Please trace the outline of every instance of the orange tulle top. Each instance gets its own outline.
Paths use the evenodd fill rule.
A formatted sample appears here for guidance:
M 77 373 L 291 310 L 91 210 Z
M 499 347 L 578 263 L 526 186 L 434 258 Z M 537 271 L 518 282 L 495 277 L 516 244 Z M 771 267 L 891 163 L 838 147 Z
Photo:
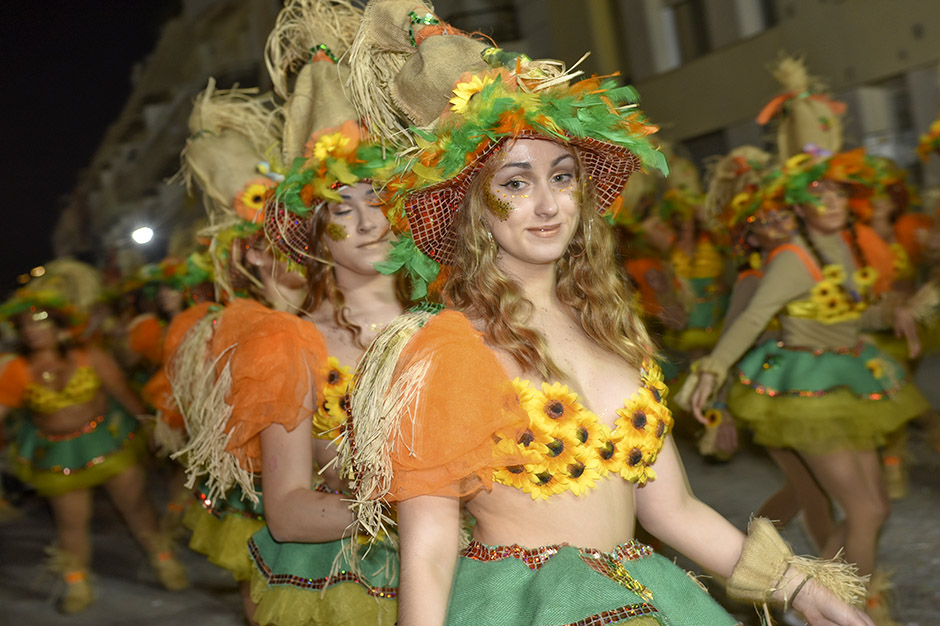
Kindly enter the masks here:
M 866 263 L 877 271 L 878 276 L 872 288 L 872 292 L 877 296 L 888 292 L 895 278 L 895 256 L 889 245 L 869 226 L 862 224 L 856 224 L 856 231 L 858 243 L 865 256 L 864 260 L 856 259 L 860 266 Z M 843 237 L 848 241 L 851 236 L 848 231 L 843 231 Z
M 521 407 L 510 379 L 494 353 L 484 343 L 483 337 L 462 314 L 452 311 L 443 311 L 432 318 L 410 340 L 398 361 L 396 376 L 407 375 L 414 366 L 425 365 L 429 368 L 419 384 L 419 391 L 401 421 L 399 438 L 392 451 L 393 476 L 387 498 L 391 501 L 399 501 L 421 495 L 463 496 L 492 487 L 494 470 L 523 460 L 516 455 L 501 454 L 495 446 L 496 438 L 518 439 L 528 425 L 528 417 Z
M 923 240 L 920 231 L 931 231 L 935 226 L 933 218 L 928 215 L 920 213 L 905 213 L 898 218 L 894 225 L 895 236 L 897 241 L 906 251 L 911 263 L 917 265 L 923 262 L 924 248 Z
M 409 342 L 398 361 L 397 376 L 407 376 L 417 364 L 429 367 L 423 378 L 410 382 L 418 387 L 417 397 L 402 417 L 399 440 L 392 453 L 393 477 L 388 499 L 395 502 L 420 495 L 466 496 L 480 489 L 491 489 L 494 482 L 517 488 L 537 499 L 568 491 L 581 495 L 601 478 L 613 473 L 640 484 L 656 477 L 651 467 L 673 422 L 662 400 L 666 392 L 659 369 L 649 360 L 641 373 L 642 387 L 620 408 L 614 430 L 609 428 L 579 402 L 578 396 L 561 383 L 534 385 L 522 379 L 510 380 L 494 352 L 485 345 L 483 337 L 460 312 L 444 311 L 430 320 Z
M 226 306 L 220 317 L 212 339 L 212 356 L 230 355 L 217 361 L 217 376 L 228 363 L 232 379 L 230 395 L 226 400 L 232 407 L 232 414 L 226 427 L 230 437 L 225 449 L 236 458 L 244 469 L 253 472 L 261 472 L 260 432 L 273 424 L 280 424 L 290 431 L 317 410 L 316 404 L 308 406 L 304 403 L 312 391 L 315 404 L 318 390 L 324 388 L 328 357 L 323 336 L 312 323 L 289 313 L 273 311 L 252 300 L 235 300 Z
M 127 330 L 127 340 L 129 349 L 153 364 L 162 364 L 163 358 L 165 325 L 154 314 L 145 314 L 137 317 L 129 323 Z

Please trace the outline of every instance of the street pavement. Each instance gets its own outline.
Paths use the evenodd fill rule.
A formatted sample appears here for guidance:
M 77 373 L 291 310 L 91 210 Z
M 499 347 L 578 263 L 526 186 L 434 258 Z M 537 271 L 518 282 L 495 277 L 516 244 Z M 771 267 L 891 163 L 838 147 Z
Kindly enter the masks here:
M 48 506 L 36 497 L 26 497 L 19 503 L 23 516 L 17 520 L 0 523 L 0 626 L 243 626 L 239 595 L 233 578 L 186 548 L 180 551 L 193 585 L 182 592 L 165 592 L 156 583 L 142 552 L 137 548 L 103 493 L 98 493 L 93 523 L 94 571 L 98 599 L 86 612 L 69 616 L 59 614 L 54 607 L 62 584 L 42 568 L 43 550 L 54 535 Z M 896 617 L 905 626 L 934 626 L 940 623 L 940 491 L 940 454 L 929 448 L 920 432 L 914 429 L 911 442 L 911 495 L 895 504 L 881 540 L 879 557 L 883 566 L 894 573 Z M 678 441 L 691 483 L 698 497 L 713 506 L 739 528 L 745 529 L 750 514 L 783 483 L 779 473 L 761 450 L 747 445 L 728 464 L 707 463 L 696 453 L 692 441 Z M 727 602 L 716 583 L 705 579 L 715 596 L 747 626 L 759 626 L 755 609 Z M 799 554 L 811 551 L 796 522 L 783 532 Z M 165 502 L 165 493 L 158 486 L 153 489 L 154 500 Z M 695 567 L 680 558 L 679 563 L 688 570 Z M 157 472 L 153 482 L 158 485 L 161 474 Z

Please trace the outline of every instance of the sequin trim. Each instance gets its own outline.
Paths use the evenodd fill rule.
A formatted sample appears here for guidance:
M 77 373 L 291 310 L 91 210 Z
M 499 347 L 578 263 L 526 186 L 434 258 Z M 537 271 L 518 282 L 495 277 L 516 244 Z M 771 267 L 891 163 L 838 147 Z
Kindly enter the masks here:
M 40 438 L 50 442 L 58 442 L 71 440 L 95 431 L 98 427 L 105 419 L 104 415 L 99 415 L 77 430 L 68 433 L 55 435 L 46 433 L 38 428 L 35 435 Z
M 92 468 L 105 462 L 108 458 L 125 450 L 125 449 L 137 435 L 133 432 L 128 434 L 122 445 L 116 448 L 107 454 L 94 457 L 79 467 L 65 467 L 57 465 L 47 468 L 43 468 L 37 471 L 44 472 L 52 472 L 68 476 L 76 472 Z M 17 455 L 17 462 L 25 466 L 32 467 L 35 465 L 33 459 Z
M 489 562 L 501 560 L 508 558 L 515 558 L 523 562 L 533 571 L 538 570 L 564 547 L 571 547 L 565 543 L 535 548 L 524 548 L 516 544 L 508 546 L 487 546 L 473 539 L 468 546 L 460 552 L 460 556 L 483 562 Z M 635 540 L 623 544 L 619 545 L 609 553 L 590 548 L 576 548 L 587 564 L 605 557 L 618 561 L 625 560 L 637 560 L 655 554 L 652 548 Z
M 578 621 L 563 625 L 564 626 L 609 626 L 623 620 L 633 619 L 639 617 L 656 615 L 660 612 L 654 607 L 645 603 L 628 605 L 593 615 Z
M 252 511 L 229 506 L 225 504 L 219 506 L 217 502 L 209 499 L 207 495 L 199 491 L 195 491 L 194 496 L 201 507 L 210 514 L 217 518 L 221 518 L 224 515 L 232 515 L 252 520 L 264 522 L 265 519 L 263 514 L 258 514 Z
M 738 369 L 737 376 L 740 383 L 753 389 L 757 394 L 772 397 L 793 397 L 816 398 L 824 396 L 834 391 L 844 389 L 850 389 L 849 385 L 838 385 L 825 390 L 780 390 L 756 383 L 743 372 Z M 859 357 L 865 346 L 865 342 L 859 341 L 854 347 L 814 348 L 785 345 L 782 341 L 778 341 L 776 346 L 785 350 L 806 352 L 818 357 L 825 353 L 829 353 Z M 853 394 L 865 400 L 877 401 L 885 399 L 895 394 L 908 383 L 906 374 L 897 384 L 881 392 L 866 394 Z M 765 370 L 767 365 L 765 360 Z
M 340 571 L 337 575 L 314 579 L 309 579 L 287 574 L 274 574 L 265 562 L 254 540 L 250 538 L 248 545 L 251 556 L 256 566 L 269 585 L 288 585 L 298 588 L 312 590 L 322 590 L 339 583 L 350 582 L 361 585 L 369 595 L 382 599 L 391 599 L 397 597 L 397 587 L 373 587 L 367 584 L 359 577 L 352 572 Z

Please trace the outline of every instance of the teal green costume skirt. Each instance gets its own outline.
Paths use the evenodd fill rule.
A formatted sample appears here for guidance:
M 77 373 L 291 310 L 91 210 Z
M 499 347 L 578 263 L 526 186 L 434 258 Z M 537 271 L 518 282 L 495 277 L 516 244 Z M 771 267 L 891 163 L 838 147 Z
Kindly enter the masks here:
M 608 552 L 562 545 L 530 549 L 513 546 L 488 547 L 474 540 L 459 556 L 446 622 L 447 626 L 550 626 L 627 624 L 634 626 L 731 626 L 739 623 L 718 605 L 695 580 L 667 559 L 657 554 L 648 546 L 633 540 Z
M 728 403 L 731 413 L 753 430 L 756 442 L 766 446 L 792 448 L 808 454 L 822 454 L 844 449 L 871 450 L 883 445 L 887 436 L 929 408 L 926 399 L 910 382 L 906 370 L 898 362 L 869 343 L 860 342 L 853 348 L 821 350 L 785 346 L 780 342 L 771 340 L 758 345 L 745 355 L 737 365 Z
M 194 491 L 195 500 L 188 508 L 183 520 L 185 526 L 193 531 L 188 546 L 196 552 L 205 555 L 210 562 L 229 571 L 237 581 L 250 581 L 253 566 L 248 547 L 248 542 L 253 535 L 264 527 L 263 505 L 259 495 L 259 504 L 253 504 L 249 499 L 242 500 L 240 487 L 233 488 L 225 501 L 219 502 L 210 501 L 205 492 L 204 485 Z
M 249 540 L 249 549 L 254 565 L 251 580 L 251 596 L 257 607 L 254 618 L 260 625 L 274 624 L 278 626 L 313 626 L 318 625 L 343 626 L 373 625 L 394 626 L 397 617 L 398 553 L 388 541 L 379 541 L 368 547 L 358 545 L 361 558 L 358 569 L 351 567 L 343 550 L 346 540 L 323 543 L 303 543 L 277 542 L 265 526 Z
M 75 432 L 63 435 L 48 435 L 37 428 L 28 414 L 21 422 L 9 449 L 11 469 L 19 480 L 34 487 L 41 496 L 54 496 L 99 485 L 139 463 L 145 448 L 144 438 L 139 435 L 139 421 L 114 401 L 109 401 L 106 411 Z

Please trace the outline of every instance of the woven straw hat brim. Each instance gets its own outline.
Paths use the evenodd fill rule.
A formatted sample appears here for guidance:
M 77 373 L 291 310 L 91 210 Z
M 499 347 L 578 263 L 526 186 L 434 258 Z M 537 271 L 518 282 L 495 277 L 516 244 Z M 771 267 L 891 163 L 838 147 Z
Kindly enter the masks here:
M 408 194 L 404 204 L 413 240 L 420 251 L 443 265 L 450 265 L 453 261 L 456 238 L 454 222 L 472 182 L 491 155 L 511 137 L 505 137 L 493 143 L 455 176 L 450 179 Z M 566 141 L 577 153 L 589 179 L 600 213 L 606 211 L 622 192 L 631 174 L 641 168 L 641 161 L 635 154 L 621 146 L 591 138 L 571 137 Z M 523 132 L 513 138 L 518 139 L 540 139 L 562 143 L 560 139 L 555 139 L 533 132 Z

